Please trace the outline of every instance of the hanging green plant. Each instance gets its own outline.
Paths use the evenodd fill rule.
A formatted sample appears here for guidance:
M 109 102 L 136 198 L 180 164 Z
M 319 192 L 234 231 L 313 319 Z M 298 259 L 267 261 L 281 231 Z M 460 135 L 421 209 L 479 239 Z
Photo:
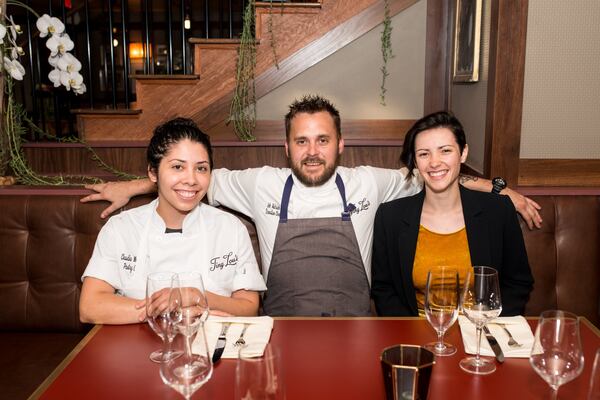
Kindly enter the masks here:
M 249 0 L 245 10 L 243 18 L 243 27 L 238 54 L 236 70 L 236 85 L 234 91 L 230 109 L 230 114 L 227 123 L 233 123 L 234 131 L 239 138 L 244 141 L 255 141 L 256 139 L 253 134 L 256 124 L 256 100 L 254 75 L 256 62 L 256 41 L 254 36 L 255 26 L 255 0 Z
M 273 61 L 278 71 L 279 69 L 278 57 L 276 50 L 276 41 L 275 36 L 273 30 L 273 1 L 270 1 L 269 13 L 269 17 L 267 23 L 267 27 L 269 35 L 271 52 L 272 52 Z M 280 15 L 283 15 L 283 4 L 281 4 L 280 9 Z
M 385 98 L 387 90 L 386 87 L 386 80 L 389 74 L 387 68 L 388 61 L 395 56 L 392 54 L 391 36 L 392 28 L 391 23 L 391 19 L 389 5 L 389 0 L 384 0 L 384 13 L 383 30 L 381 36 L 381 48 L 383 63 L 381 68 L 382 76 L 382 81 L 380 89 L 380 103 L 385 106 L 386 105 Z

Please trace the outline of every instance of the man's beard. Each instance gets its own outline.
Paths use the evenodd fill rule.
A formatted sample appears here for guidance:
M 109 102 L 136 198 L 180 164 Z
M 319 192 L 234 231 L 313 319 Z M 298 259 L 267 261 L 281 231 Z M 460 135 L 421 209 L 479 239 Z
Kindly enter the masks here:
M 290 158 L 288 158 L 288 163 L 293 173 L 297 178 L 300 182 L 309 187 L 320 186 L 329 180 L 333 175 L 338 165 L 339 157 L 336 157 L 334 163 L 328 166 L 326 166 L 322 174 L 317 176 L 309 176 L 304 173 L 301 168 L 303 163 L 308 162 L 320 162 L 325 165 L 325 161 L 319 158 L 306 158 L 301 161 L 299 165 L 292 163 Z

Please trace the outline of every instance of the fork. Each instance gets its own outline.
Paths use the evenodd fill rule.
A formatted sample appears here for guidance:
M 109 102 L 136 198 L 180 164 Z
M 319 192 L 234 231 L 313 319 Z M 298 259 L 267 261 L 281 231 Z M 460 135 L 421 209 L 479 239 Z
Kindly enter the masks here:
M 244 323 L 243 329 L 239 337 L 235 343 L 234 344 L 235 347 L 244 346 L 246 343 L 244 337 L 244 335 L 249 325 L 248 323 Z
M 509 338 L 508 343 L 509 347 L 518 348 L 518 347 L 522 347 L 522 344 L 518 343 L 514 338 L 511 333 L 507 328 L 505 324 L 501 323 L 494 322 L 494 323 L 502 328 L 508 336 Z

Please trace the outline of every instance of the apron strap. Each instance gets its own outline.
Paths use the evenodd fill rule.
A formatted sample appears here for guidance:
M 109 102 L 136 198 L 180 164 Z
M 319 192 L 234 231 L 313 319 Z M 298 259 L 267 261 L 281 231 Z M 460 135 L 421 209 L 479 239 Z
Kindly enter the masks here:
M 341 214 L 342 220 L 345 221 L 351 221 L 350 217 L 351 213 L 355 208 L 356 207 L 352 204 L 351 203 L 349 207 L 347 204 L 345 192 L 345 187 L 343 182 L 342 179 L 339 174 L 336 174 L 336 178 L 335 181 L 342 199 L 344 210 Z
M 288 219 L 288 208 L 289 200 L 293 184 L 292 175 L 289 175 L 287 179 L 285 184 L 281 202 L 280 216 L 279 223 L 286 223 Z
M 279 223 L 286 223 L 288 220 L 288 209 L 289 201 L 293 183 L 292 174 L 287 179 L 284 188 L 282 196 L 280 214 Z M 351 213 L 356 207 L 352 204 L 348 205 L 346 199 L 345 191 L 345 187 L 342 179 L 339 174 L 336 173 L 336 177 L 335 181 L 343 203 L 343 208 L 344 210 L 341 215 L 343 221 L 349 221 L 352 219 L 350 217 Z

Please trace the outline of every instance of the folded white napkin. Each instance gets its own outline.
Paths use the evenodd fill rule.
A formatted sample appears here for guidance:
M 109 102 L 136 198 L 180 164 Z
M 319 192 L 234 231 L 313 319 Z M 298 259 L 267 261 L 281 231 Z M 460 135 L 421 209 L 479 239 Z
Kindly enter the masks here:
M 499 344 L 503 352 L 505 357 L 520 358 L 529 358 L 534 341 L 534 336 L 528 323 L 523 316 L 516 316 L 514 317 L 502 317 L 494 319 L 487 324 L 488 328 Z M 458 319 L 463 341 L 465 352 L 471 354 L 475 354 L 477 347 L 477 337 L 475 325 L 468 320 L 465 316 L 460 315 Z M 485 335 L 482 331 L 482 336 L 480 354 L 486 356 L 495 356 L 485 337 Z M 508 346 L 509 337 L 502 327 L 493 322 L 505 324 L 507 328 L 511 333 L 514 338 L 522 347 L 516 348 L 512 348 Z
M 245 353 L 252 357 L 258 357 L 262 356 L 269 341 L 273 325 L 273 318 L 268 316 L 256 317 L 226 317 L 210 316 L 205 323 L 205 332 L 211 357 L 214 351 L 223 323 L 231 323 L 226 335 L 226 345 L 221 358 L 238 358 L 238 353 L 241 347 L 235 347 L 234 344 L 239 338 L 245 324 L 249 324 L 244 336 L 246 344 Z M 199 346 L 196 339 L 192 346 L 192 352 Z

